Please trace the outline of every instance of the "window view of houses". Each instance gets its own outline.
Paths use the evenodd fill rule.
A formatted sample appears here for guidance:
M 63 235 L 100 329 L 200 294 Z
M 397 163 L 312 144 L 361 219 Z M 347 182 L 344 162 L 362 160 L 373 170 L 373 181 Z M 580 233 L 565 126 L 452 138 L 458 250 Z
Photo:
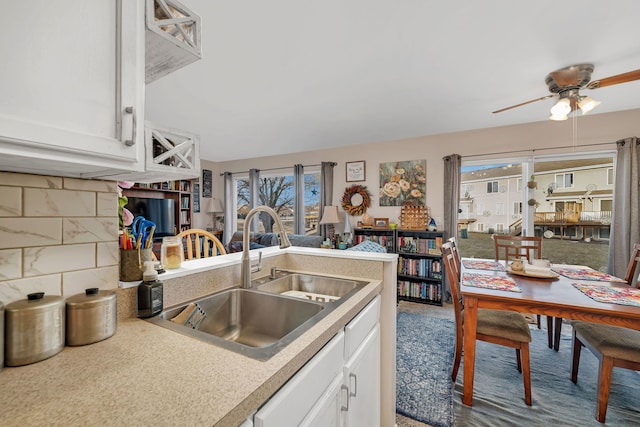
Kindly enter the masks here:
M 460 208 L 458 221 L 459 237 L 464 248 L 466 239 L 483 239 L 482 235 L 505 234 L 518 235 L 522 234 L 543 236 L 545 256 L 555 262 L 565 262 L 570 252 L 586 248 L 594 254 L 592 267 L 599 269 L 605 268 L 611 222 L 614 184 L 613 157 L 605 156 L 598 158 L 542 161 L 535 160 L 532 175 L 524 176 L 522 164 L 512 163 L 464 167 L 461 175 Z M 486 245 L 470 245 L 468 251 L 480 251 L 483 246 L 487 247 L 486 253 L 466 252 L 465 256 L 478 256 L 493 257 L 493 245 L 490 240 Z M 527 224 L 525 212 L 528 208 L 531 212 L 533 232 L 526 233 Z M 559 248 L 561 244 L 572 244 L 569 250 L 565 247 Z

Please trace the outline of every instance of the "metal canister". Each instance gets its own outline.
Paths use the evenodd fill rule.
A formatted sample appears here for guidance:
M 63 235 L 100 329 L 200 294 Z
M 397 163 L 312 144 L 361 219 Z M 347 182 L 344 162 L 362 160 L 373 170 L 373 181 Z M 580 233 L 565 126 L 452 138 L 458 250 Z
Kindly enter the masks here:
M 5 306 L 5 366 L 20 366 L 37 362 L 53 356 L 63 350 L 65 342 L 65 307 L 64 298 L 60 296 L 45 296 L 44 292 L 30 293 L 26 299 L 15 301 Z
M 70 346 L 77 346 L 89 344 L 104 340 L 115 334 L 117 326 L 117 297 L 115 291 L 101 290 L 97 288 L 87 288 L 84 293 L 71 296 L 66 299 L 66 344 Z

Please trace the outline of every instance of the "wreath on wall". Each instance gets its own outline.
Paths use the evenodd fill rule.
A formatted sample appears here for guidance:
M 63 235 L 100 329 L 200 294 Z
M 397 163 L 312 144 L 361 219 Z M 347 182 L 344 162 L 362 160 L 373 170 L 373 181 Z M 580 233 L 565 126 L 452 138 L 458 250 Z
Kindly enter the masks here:
M 349 215 L 354 216 L 363 215 L 371 205 L 371 195 L 367 189 L 367 187 L 362 185 L 353 185 L 346 188 L 342 198 L 342 207 Z M 359 204 L 354 204 L 353 198 L 358 195 L 362 200 Z

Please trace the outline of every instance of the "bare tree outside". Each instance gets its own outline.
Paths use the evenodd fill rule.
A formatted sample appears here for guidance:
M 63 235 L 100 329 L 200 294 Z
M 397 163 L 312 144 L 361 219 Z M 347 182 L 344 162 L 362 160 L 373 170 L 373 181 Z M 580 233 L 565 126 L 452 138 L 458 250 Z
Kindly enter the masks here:
M 270 207 L 278 214 L 286 232 L 293 233 L 294 204 L 294 184 L 292 175 L 260 177 L 259 184 L 258 204 Z M 317 232 L 317 226 L 320 209 L 319 205 L 320 195 L 320 173 L 308 173 L 304 177 L 305 234 L 313 234 Z M 237 179 L 236 189 L 238 203 L 237 207 L 238 229 L 242 228 L 243 220 L 249 212 L 250 198 L 249 179 Z M 260 212 L 259 216 L 262 232 L 279 232 L 274 229 L 275 222 L 271 216 Z

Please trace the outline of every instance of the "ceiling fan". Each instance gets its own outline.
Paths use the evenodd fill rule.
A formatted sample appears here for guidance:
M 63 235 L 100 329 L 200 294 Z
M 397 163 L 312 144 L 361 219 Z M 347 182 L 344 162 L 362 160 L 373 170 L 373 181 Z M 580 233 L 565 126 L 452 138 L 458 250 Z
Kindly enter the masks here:
M 569 113 L 580 109 L 584 115 L 601 103 L 587 96 L 580 95 L 579 90 L 584 88 L 589 89 L 595 89 L 633 81 L 640 80 L 640 69 L 597 80 L 591 81 L 591 75 L 594 69 L 594 64 L 576 64 L 551 72 L 546 76 L 545 81 L 551 94 L 491 112 L 494 114 L 553 97 L 557 94 L 559 98 L 551 109 L 550 120 L 566 120 Z

